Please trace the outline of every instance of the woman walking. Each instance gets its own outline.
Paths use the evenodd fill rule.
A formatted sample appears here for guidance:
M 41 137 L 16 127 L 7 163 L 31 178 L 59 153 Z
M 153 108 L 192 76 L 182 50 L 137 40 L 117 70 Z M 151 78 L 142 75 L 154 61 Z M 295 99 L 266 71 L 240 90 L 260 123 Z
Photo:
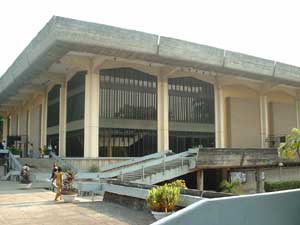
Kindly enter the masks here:
M 61 196 L 63 181 L 63 173 L 61 167 L 58 167 L 57 172 L 55 172 L 55 176 L 56 186 L 57 186 L 56 188 L 56 192 L 55 201 L 61 200 Z

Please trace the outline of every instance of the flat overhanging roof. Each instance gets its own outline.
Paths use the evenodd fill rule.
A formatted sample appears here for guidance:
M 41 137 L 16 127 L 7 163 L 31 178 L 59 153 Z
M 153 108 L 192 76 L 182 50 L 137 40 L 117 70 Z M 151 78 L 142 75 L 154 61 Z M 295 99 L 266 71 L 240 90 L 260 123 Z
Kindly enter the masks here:
M 198 44 L 176 39 L 130 30 L 104 25 L 54 16 L 23 51 L 0 79 L 0 104 L 4 102 L 32 79 L 46 72 L 51 65 L 60 59 L 70 51 L 81 52 L 145 61 L 179 67 L 189 67 L 224 73 L 228 73 L 232 75 L 241 76 L 259 80 L 276 80 L 281 83 L 296 86 L 300 86 L 300 68 L 293 66 L 265 59 Z

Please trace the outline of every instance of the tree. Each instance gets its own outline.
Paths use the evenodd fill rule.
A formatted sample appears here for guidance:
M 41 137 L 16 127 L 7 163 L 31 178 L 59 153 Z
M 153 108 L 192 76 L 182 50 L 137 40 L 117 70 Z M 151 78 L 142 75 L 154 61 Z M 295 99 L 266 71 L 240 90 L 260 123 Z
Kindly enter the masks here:
M 296 157 L 297 154 L 299 158 L 300 156 L 300 130 L 296 128 L 294 128 L 291 130 L 291 134 L 288 135 L 287 134 L 285 143 L 281 143 L 278 149 L 279 156 L 284 157 L 282 158 L 292 159 Z

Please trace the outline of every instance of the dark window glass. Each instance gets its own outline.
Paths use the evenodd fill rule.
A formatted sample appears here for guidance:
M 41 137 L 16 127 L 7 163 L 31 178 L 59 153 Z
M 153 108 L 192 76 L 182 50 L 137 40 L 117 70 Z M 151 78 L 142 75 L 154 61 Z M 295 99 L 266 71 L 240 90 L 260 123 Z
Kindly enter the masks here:
M 79 130 L 66 132 L 66 156 L 69 157 L 83 157 L 84 155 L 84 130 L 83 129 Z
M 215 137 L 214 133 L 191 132 L 173 131 L 169 131 L 169 144 L 170 148 L 173 152 L 178 153 L 185 151 L 186 151 L 190 148 L 197 147 L 214 147 L 215 145 L 214 141 Z
M 157 152 L 157 134 L 156 130 L 127 129 L 115 128 L 116 129 L 110 128 L 101 128 L 99 132 L 99 157 L 138 157 L 150 154 Z
M 86 71 L 82 71 L 77 73 L 68 81 L 67 90 L 67 122 L 75 121 L 84 119 L 85 101 L 85 77 Z
M 47 117 L 47 127 L 59 126 L 59 119 L 60 95 L 60 85 L 55 85 L 48 93 L 48 98 Z
M 182 78 L 173 78 L 168 80 L 169 86 L 169 120 L 174 122 L 197 123 L 214 123 L 214 90 L 213 85 L 203 81 L 188 77 Z
M 123 119 L 146 120 L 156 120 L 157 116 L 157 95 L 156 84 L 157 80 L 155 76 L 136 70 L 129 68 L 120 68 L 116 69 L 109 69 L 101 70 L 100 73 L 101 78 L 100 85 L 101 90 L 100 97 L 100 117 L 108 119 Z

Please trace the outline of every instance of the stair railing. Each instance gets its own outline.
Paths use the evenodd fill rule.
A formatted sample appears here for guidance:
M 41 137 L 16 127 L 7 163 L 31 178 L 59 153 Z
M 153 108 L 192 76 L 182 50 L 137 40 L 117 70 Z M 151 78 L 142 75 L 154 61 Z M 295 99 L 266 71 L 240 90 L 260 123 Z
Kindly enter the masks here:
M 9 151 L 9 167 L 11 170 L 20 171 L 21 171 L 22 167 L 21 163 L 17 160 L 15 156 Z
M 137 171 L 145 170 L 146 168 L 158 165 L 163 165 L 163 170 L 165 173 L 166 169 L 166 163 L 170 162 L 177 159 L 185 160 L 189 160 L 190 163 L 191 158 L 195 161 L 196 160 L 194 156 L 190 157 L 191 153 L 192 152 L 187 151 L 185 152 L 179 153 L 174 155 L 166 156 L 166 155 L 161 158 L 153 159 L 149 161 L 143 162 L 143 164 L 133 164 L 124 168 L 121 168 L 117 170 L 112 171 L 102 172 L 99 174 L 99 178 L 109 178 L 116 177 L 121 175 L 124 176 L 124 174 L 131 173 Z M 194 165 L 189 167 L 192 169 L 195 166 L 195 162 Z
M 58 161 L 59 164 L 67 168 L 68 169 L 72 170 L 75 174 L 78 173 L 78 169 L 73 166 L 72 164 L 68 163 L 64 160 L 58 156 L 53 152 L 52 151 L 49 153 L 52 158 L 56 161 Z

